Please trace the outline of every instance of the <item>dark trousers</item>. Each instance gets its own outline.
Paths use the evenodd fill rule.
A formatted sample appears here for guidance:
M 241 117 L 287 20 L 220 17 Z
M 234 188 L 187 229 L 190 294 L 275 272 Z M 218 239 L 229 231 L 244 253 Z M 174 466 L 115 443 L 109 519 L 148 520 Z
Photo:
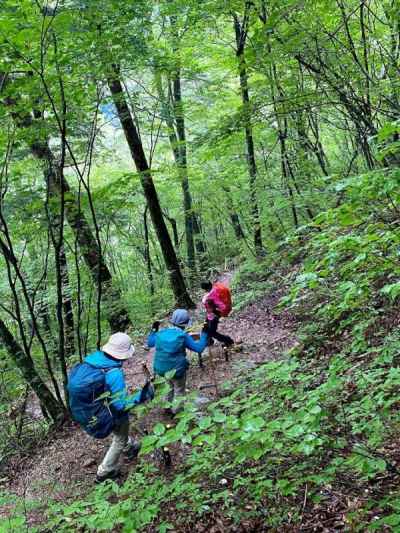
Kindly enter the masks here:
M 209 339 L 215 339 L 223 344 L 228 346 L 234 343 L 233 339 L 231 337 L 222 334 L 217 331 L 219 323 L 219 317 L 215 316 L 212 320 L 208 319 L 207 319 Z

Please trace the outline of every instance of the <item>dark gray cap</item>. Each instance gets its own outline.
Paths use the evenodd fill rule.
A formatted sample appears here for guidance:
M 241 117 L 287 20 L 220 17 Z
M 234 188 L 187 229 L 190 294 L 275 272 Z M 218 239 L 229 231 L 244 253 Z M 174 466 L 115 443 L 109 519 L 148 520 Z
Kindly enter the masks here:
M 170 321 L 173 325 L 178 326 L 188 326 L 192 325 L 192 321 L 190 317 L 189 312 L 185 309 L 176 309 L 173 313 Z

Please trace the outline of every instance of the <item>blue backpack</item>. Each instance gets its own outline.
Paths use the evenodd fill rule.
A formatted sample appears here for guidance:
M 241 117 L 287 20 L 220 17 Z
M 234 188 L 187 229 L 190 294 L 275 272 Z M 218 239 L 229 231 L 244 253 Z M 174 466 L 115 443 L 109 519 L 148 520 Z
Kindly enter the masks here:
M 89 364 L 84 362 L 76 365 L 71 369 L 68 382 L 69 404 L 73 420 L 77 422 L 88 434 L 95 438 L 102 439 L 108 436 L 114 430 L 116 419 L 111 410 L 106 397 L 105 396 L 106 390 L 105 376 L 108 370 L 96 368 Z
M 189 365 L 186 355 L 185 342 L 186 332 L 174 327 L 170 328 L 164 329 L 157 333 L 155 344 L 156 349 L 153 364 L 153 368 L 155 373 L 162 376 L 166 373 L 172 370 L 175 370 L 175 377 L 178 378 L 182 377 L 185 373 Z
M 106 373 L 113 369 L 101 369 L 94 367 L 88 363 L 84 362 L 76 365 L 71 369 L 68 382 L 69 404 L 73 420 L 77 422 L 88 434 L 95 438 L 102 439 L 107 437 L 113 430 L 117 421 L 124 417 L 128 417 L 128 413 L 118 414 L 113 412 L 106 396 L 107 391 L 105 379 Z M 149 380 L 143 388 L 136 393 L 132 400 L 134 404 L 146 403 L 154 398 L 154 388 Z

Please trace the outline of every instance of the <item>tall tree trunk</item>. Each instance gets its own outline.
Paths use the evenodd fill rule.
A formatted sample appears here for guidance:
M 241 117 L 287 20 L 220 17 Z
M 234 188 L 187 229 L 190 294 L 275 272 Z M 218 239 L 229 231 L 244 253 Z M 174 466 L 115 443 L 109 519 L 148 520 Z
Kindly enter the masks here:
M 74 313 L 69 280 L 68 264 L 64 245 L 60 245 L 58 252 L 59 258 L 59 265 L 62 289 L 62 305 L 63 319 L 65 354 L 67 357 L 73 354 L 75 350 Z M 51 322 L 49 314 L 49 307 L 47 302 L 43 302 L 39 311 L 40 315 L 43 319 L 43 324 L 49 337 L 49 342 L 53 342 L 51 331 Z M 48 220 L 49 224 L 49 231 L 54 233 L 59 232 L 58 224 L 54 224 L 55 220 Z M 47 212 L 50 211 L 46 207 Z
M 21 372 L 25 380 L 30 386 L 37 396 L 41 404 L 49 414 L 53 421 L 58 424 L 62 423 L 65 419 L 67 415 L 65 408 L 60 402 L 58 402 L 35 369 L 34 364 L 30 356 L 26 354 L 14 337 L 4 322 L 0 318 L 0 338 L 6 349 L 10 357 Z
M 195 252 L 193 220 L 192 199 L 189 187 L 187 160 L 186 138 L 181 91 L 180 68 L 177 67 L 174 72 L 173 79 L 173 89 L 172 94 L 178 144 L 177 145 L 177 154 L 178 158 L 177 163 L 181 184 L 183 196 L 183 200 L 185 223 L 185 228 L 187 252 L 188 266 L 191 272 L 195 270 Z
M 280 145 L 282 174 L 283 180 L 288 189 L 295 228 L 297 228 L 299 223 L 297 211 L 293 189 L 288 180 L 291 179 L 292 183 L 297 194 L 302 197 L 301 191 L 298 185 L 294 174 L 292 168 L 286 144 L 286 141 L 288 137 L 288 119 L 286 114 L 279 111 L 278 106 L 279 100 L 284 101 L 284 93 L 279 81 L 276 65 L 273 61 L 270 66 L 270 82 L 273 105 L 278 132 L 278 138 Z M 314 217 L 313 213 L 306 201 L 305 204 L 305 209 L 311 221 Z M 268 49 L 271 54 L 271 47 L 269 42 L 268 45 Z M 278 92 L 279 99 L 276 97 Z
M 321 141 L 320 138 L 320 134 L 318 122 L 318 114 L 313 111 L 312 109 L 308 108 L 307 113 L 308 122 L 312 131 L 315 140 L 313 144 L 314 148 L 314 152 L 317 158 L 322 171 L 324 175 L 329 176 L 329 162 Z
M 286 150 L 285 140 L 285 136 L 280 129 L 278 134 L 279 138 L 281 157 L 281 161 L 282 175 L 284 183 L 288 189 L 290 200 L 290 204 L 293 217 L 294 225 L 296 229 L 299 227 L 299 222 L 297 213 L 297 209 L 295 203 L 294 194 L 291 186 L 289 180 L 290 173 L 288 169 L 288 162 Z
M 190 269 L 194 271 L 196 262 L 195 253 L 195 249 L 199 257 L 199 261 L 201 268 L 204 261 L 205 245 L 202 238 L 200 229 L 196 214 L 193 211 L 193 203 L 189 184 L 187 158 L 187 148 L 181 86 L 180 68 L 178 66 L 173 73 L 172 82 L 172 90 L 169 85 L 168 92 L 169 94 L 167 99 L 163 89 L 161 73 L 156 70 L 155 77 L 157 89 L 161 104 L 163 118 L 167 126 L 169 139 L 175 162 L 178 170 L 183 196 L 183 203 L 185 223 L 185 231 L 187 251 L 187 261 Z
M 149 210 L 152 221 L 156 232 L 170 278 L 171 285 L 177 305 L 190 308 L 195 308 L 187 290 L 185 283 L 172 242 L 165 223 L 156 189 L 152 178 L 151 171 L 146 158 L 141 140 L 139 136 L 124 94 L 122 85 L 119 76 L 119 67 L 113 66 L 112 76 L 108 78 L 108 83 L 118 115 L 120 121 L 122 125 L 129 148 L 136 167 L 139 173 L 142 186 Z
M 189 178 L 187 160 L 187 146 L 185 128 L 184 108 L 182 99 L 181 80 L 180 36 L 177 27 L 177 17 L 173 15 L 169 17 L 172 30 L 173 44 L 173 55 L 176 63 L 176 67 L 173 71 L 173 89 L 172 93 L 173 101 L 173 110 L 175 118 L 176 130 L 178 141 L 178 148 L 180 152 L 180 165 L 182 168 L 182 187 L 184 195 L 184 206 L 188 209 L 187 213 L 190 220 L 191 239 L 194 243 L 199 259 L 200 268 L 204 269 L 204 255 L 206 248 L 200 230 L 200 226 L 197 219 L 197 215 L 193 210 L 192 204 L 193 204 L 189 186 Z M 189 245 L 192 246 L 192 241 Z
M 172 217 L 171 217 L 164 211 L 163 210 L 163 215 L 166 220 L 168 221 L 171 226 L 172 231 L 175 250 L 179 250 L 180 242 L 178 230 L 178 226 L 176 221 L 177 220 Z
M 238 213 L 235 211 L 231 195 L 230 188 L 223 186 L 222 189 L 224 190 L 226 197 L 227 207 L 231 221 L 235 236 L 239 241 L 244 239 L 245 235 L 241 225 Z
M 187 158 L 187 147 L 181 87 L 181 80 L 180 69 L 179 67 L 174 71 L 173 86 L 173 104 L 178 142 L 179 159 L 177 163 L 181 173 L 181 181 L 184 200 L 185 220 L 187 246 L 193 256 L 193 268 L 195 267 L 194 252 L 195 247 L 198 255 L 200 266 L 204 267 L 204 260 L 205 246 L 201 234 L 196 214 L 193 210 L 193 203 L 189 185 Z M 189 252 L 188 254 L 188 264 L 189 262 Z
M 303 196 L 300 188 L 297 183 L 296 178 L 294 174 L 286 145 L 286 140 L 288 136 L 288 121 L 286 115 L 283 119 L 283 130 L 282 128 L 280 119 L 278 114 L 276 118 L 278 124 L 279 130 L 279 134 L 282 152 L 284 157 L 287 174 L 291 179 L 295 190 L 299 197 Z M 305 200 L 305 209 L 311 221 L 314 217 L 314 215 L 311 208 L 309 206 Z
M 148 206 L 146 205 L 143 216 L 144 238 L 145 242 L 144 255 L 149 283 L 150 291 L 151 296 L 154 296 L 155 292 L 154 283 L 154 279 L 151 260 L 150 251 L 149 233 L 147 217 L 148 213 Z
M 199 213 L 193 213 L 193 230 L 195 242 L 195 246 L 199 263 L 200 269 L 203 270 L 206 265 L 206 261 L 205 254 L 207 250 L 205 242 L 203 236 L 200 222 L 199 217 Z
M 67 260 L 64 246 L 62 246 L 60 252 L 60 263 L 62 287 L 63 299 L 64 331 L 65 329 L 65 348 L 67 356 L 72 355 L 75 351 L 74 324 L 74 314 L 70 288 L 68 268 Z
M 257 255 L 262 255 L 263 251 L 261 226 L 260 221 L 260 215 L 257 196 L 257 169 L 250 113 L 251 113 L 247 71 L 244 53 L 247 34 L 247 28 L 245 20 L 248 20 L 246 12 L 243 24 L 241 24 L 236 14 L 233 14 L 234 28 L 236 40 L 236 54 L 237 58 L 244 118 L 247 158 L 249 176 L 250 196 L 250 206 L 253 222 L 253 235 L 255 249 Z M 247 2 L 245 10 L 249 9 Z
M 43 162 L 45 169 L 45 174 L 52 196 L 60 198 L 62 191 L 65 199 L 65 217 L 78 241 L 80 250 L 95 284 L 101 284 L 103 296 L 106 307 L 106 315 L 112 332 L 123 331 L 131 324 L 128 313 L 119 290 L 112 284 L 112 275 L 105 262 L 97 241 L 87 220 L 80 208 L 77 196 L 71 189 L 65 177 L 60 174 L 53 163 L 54 157 L 47 143 L 42 141 L 37 141 L 30 144 L 31 151 L 36 158 Z
M 310 164 L 312 164 L 314 158 L 316 158 L 319 165 L 324 175 L 328 175 L 324 162 L 321 158 L 318 150 L 316 144 L 312 143 L 307 130 L 303 110 L 300 110 L 294 113 L 294 120 L 297 132 L 296 146 L 297 160 L 297 167 L 304 176 L 311 169 Z

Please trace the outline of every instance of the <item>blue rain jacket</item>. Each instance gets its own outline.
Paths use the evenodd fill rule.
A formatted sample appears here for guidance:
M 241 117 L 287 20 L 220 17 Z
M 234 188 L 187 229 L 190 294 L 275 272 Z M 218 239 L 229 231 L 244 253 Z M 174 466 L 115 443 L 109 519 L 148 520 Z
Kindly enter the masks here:
M 122 361 L 115 360 L 108 357 L 100 350 L 90 354 L 83 361 L 96 368 L 105 370 L 105 380 L 106 390 L 111 393 L 110 405 L 112 410 L 117 416 L 122 415 L 125 410 L 130 408 L 139 402 L 131 397 L 128 400 L 128 395 L 126 387 L 125 379 L 122 367 Z
M 154 373 L 162 376 L 166 373 L 172 370 L 176 371 L 174 377 L 179 378 L 183 377 L 189 365 L 186 355 L 186 349 L 199 353 L 205 349 L 208 343 L 208 334 L 202 333 L 199 341 L 194 341 L 190 335 L 180 328 L 172 327 L 171 328 L 163 329 L 158 332 L 152 331 L 148 337 L 147 342 L 148 346 L 156 348 L 153 365 Z

